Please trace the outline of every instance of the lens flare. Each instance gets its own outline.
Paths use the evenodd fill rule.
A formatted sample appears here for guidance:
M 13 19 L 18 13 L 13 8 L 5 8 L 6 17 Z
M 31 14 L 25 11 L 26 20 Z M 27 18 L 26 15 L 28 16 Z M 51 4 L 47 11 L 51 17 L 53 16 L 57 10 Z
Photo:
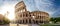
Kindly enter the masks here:
M 10 20 L 16 19 L 15 18 L 14 6 L 13 5 L 5 4 L 7 5 L 3 5 L 1 8 L 0 13 L 1 14 L 5 16 Z

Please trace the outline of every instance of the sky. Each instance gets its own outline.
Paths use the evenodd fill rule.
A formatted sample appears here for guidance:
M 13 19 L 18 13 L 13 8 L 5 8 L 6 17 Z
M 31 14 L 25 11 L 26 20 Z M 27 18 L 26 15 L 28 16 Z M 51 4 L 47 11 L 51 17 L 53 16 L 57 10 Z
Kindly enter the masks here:
M 33 11 L 43 11 L 49 13 L 50 16 L 53 17 L 59 17 L 60 15 L 60 0 L 23 0 L 24 1 L 24 2 L 26 6 L 27 10 L 32 12 Z M 0 10 L 5 9 L 7 7 L 10 8 L 11 6 L 11 9 L 10 10 L 14 8 L 15 9 L 14 7 L 18 2 L 23 1 L 21 0 L 0 0 Z M 3 11 L 4 11 L 5 10 L 3 10 Z M 1 12 L 2 11 L 0 11 L 0 12 Z M 5 7 L 5 8 L 4 8 L 4 7 Z

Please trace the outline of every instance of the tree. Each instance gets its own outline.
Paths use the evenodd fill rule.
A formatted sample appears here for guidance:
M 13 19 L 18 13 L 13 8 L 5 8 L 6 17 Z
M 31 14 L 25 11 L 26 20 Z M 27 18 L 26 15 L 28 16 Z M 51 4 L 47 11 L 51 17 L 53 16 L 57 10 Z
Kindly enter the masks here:
M 54 18 L 50 18 L 50 22 L 51 21 L 55 22 L 53 23 L 60 22 L 60 17 L 56 17 Z
M 3 20 L 4 24 L 9 24 L 10 23 L 9 18 L 8 20 L 5 16 Z
M 55 23 L 57 22 L 57 18 L 50 18 L 50 22 L 51 21 Z

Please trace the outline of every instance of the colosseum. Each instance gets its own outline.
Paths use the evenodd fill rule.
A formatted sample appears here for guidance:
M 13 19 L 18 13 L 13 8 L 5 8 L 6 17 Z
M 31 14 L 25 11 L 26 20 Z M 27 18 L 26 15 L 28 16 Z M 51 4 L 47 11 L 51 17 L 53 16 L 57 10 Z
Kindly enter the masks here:
M 26 6 L 22 0 L 21 2 L 20 2 L 15 5 L 15 9 L 16 19 L 16 23 L 23 24 L 34 24 L 45 23 L 49 23 L 49 14 L 45 12 L 41 11 L 31 11 L 33 12 L 27 11 Z

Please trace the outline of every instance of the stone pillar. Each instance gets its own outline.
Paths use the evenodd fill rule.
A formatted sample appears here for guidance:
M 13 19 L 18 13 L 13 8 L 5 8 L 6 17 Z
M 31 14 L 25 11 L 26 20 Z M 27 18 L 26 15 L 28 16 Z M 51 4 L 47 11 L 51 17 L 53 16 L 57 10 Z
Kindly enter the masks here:
M 22 23 L 23 25 L 23 21 L 22 19 Z
M 24 18 L 23 20 L 23 25 L 24 23 Z
M 29 18 L 28 20 L 28 25 L 29 23 Z
M 34 24 L 33 19 L 31 19 L 31 23 Z
M 26 22 L 27 24 L 27 20 L 26 18 Z

